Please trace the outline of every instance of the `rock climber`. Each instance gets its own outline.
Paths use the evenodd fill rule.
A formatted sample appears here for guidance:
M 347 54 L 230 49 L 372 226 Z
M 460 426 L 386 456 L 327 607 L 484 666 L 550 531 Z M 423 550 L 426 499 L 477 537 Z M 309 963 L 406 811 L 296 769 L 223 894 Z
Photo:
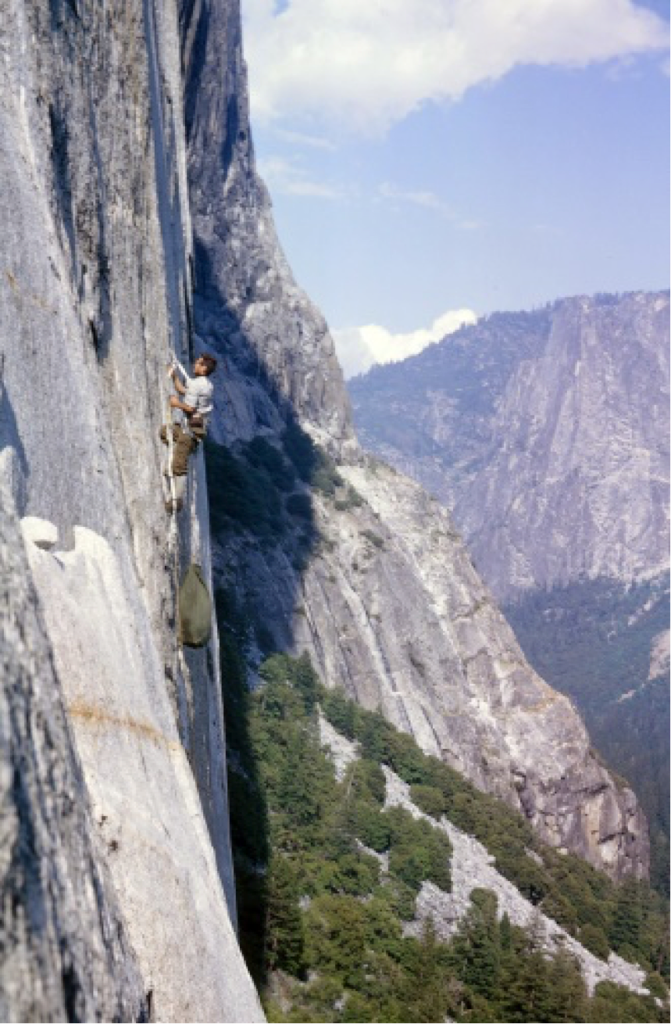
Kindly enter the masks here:
M 171 368 L 170 373 L 175 387 L 181 398 L 174 395 L 170 397 L 170 407 L 182 411 L 181 422 L 172 424 L 174 446 L 173 450 L 172 471 L 175 482 L 175 511 L 182 509 L 188 466 L 188 459 L 206 435 L 208 417 L 212 410 L 213 383 L 208 379 L 215 371 L 217 364 L 216 358 L 208 354 L 201 354 L 194 362 L 194 378 L 186 377 L 186 383 L 179 381 L 177 365 Z M 161 439 L 168 444 L 166 426 L 161 429 Z M 166 501 L 166 511 L 173 512 L 172 497 Z

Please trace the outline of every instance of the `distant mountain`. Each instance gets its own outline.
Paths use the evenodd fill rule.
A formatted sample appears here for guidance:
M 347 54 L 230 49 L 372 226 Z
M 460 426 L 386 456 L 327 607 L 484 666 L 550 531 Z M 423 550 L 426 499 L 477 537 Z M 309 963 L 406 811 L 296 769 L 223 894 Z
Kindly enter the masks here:
M 481 573 L 501 603 L 525 651 L 544 678 L 577 700 L 600 751 L 636 785 L 655 827 L 668 832 L 668 698 L 664 679 L 668 671 L 668 582 L 669 294 L 639 293 L 568 298 L 531 312 L 494 314 L 450 336 L 403 363 L 378 367 L 348 383 L 362 445 L 419 481 L 450 507 Z

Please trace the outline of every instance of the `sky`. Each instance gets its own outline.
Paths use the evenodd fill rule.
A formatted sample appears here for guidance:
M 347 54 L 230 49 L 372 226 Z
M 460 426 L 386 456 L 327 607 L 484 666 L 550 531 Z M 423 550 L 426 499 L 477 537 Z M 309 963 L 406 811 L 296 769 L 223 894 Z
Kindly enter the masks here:
M 327 317 L 346 376 L 365 371 L 371 364 L 404 357 L 484 314 L 502 310 L 530 309 L 569 295 L 669 287 L 669 11 L 659 0 L 242 0 L 244 47 L 249 70 L 252 129 L 259 172 L 270 190 L 279 237 L 297 280 Z

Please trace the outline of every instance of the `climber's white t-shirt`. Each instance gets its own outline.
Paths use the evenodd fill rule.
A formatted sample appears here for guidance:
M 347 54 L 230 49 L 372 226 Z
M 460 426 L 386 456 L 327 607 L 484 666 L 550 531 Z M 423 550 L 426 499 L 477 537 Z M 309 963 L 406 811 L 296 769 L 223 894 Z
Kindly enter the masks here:
M 204 423 L 206 423 L 207 419 L 213 408 L 213 384 L 206 375 L 193 378 L 186 378 L 186 391 L 183 397 L 183 402 L 194 409 L 195 413 L 203 417 Z

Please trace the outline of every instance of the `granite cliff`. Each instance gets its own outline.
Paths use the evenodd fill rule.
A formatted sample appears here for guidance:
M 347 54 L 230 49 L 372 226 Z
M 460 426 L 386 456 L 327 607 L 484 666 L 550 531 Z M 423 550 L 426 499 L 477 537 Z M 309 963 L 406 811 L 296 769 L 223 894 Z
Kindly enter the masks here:
M 657 837 L 657 881 L 666 885 L 668 836 L 668 485 L 669 293 L 636 293 L 564 299 L 532 312 L 493 314 L 399 365 L 380 367 L 349 384 L 364 445 L 425 485 L 450 507 L 486 582 L 491 587 L 536 670 L 579 705 L 598 750 L 635 786 Z
M 3 704 L 2 733 L 13 732 L 12 745 L 2 747 L 2 795 L 8 842 L 2 864 L 2 889 L 17 908 L 2 924 L 3 974 L 6 1019 L 261 1020 L 263 1015 L 237 945 L 227 810 L 224 738 L 216 645 L 179 658 L 175 627 L 177 586 L 184 567 L 195 560 L 209 573 L 207 512 L 202 461 L 196 468 L 178 534 L 170 529 L 162 501 L 164 458 L 158 438 L 167 396 L 165 371 L 171 347 L 186 361 L 193 341 L 189 329 L 191 235 L 187 200 L 178 23 L 175 5 L 130 0 L 113 6 L 79 1 L 4 5 L 0 39 L 2 54 L 0 192 L 4 240 L 0 278 L 0 360 L 3 370 L 0 472 L 17 514 L 3 501 L 7 524 L 3 585 L 13 600 L 2 604 L 3 632 L 10 640 L 9 704 Z M 22 519 L 27 557 L 21 551 L 16 516 Z
M 340 684 L 417 736 L 420 742 L 520 809 L 554 845 L 574 848 L 616 877 L 646 874 L 646 825 L 634 797 L 595 762 L 578 714 L 530 669 L 444 512 L 416 485 L 363 457 L 353 434 L 348 400 L 325 321 L 294 282 L 275 237 L 267 192 L 254 172 L 238 2 L 186 0 L 180 4 L 125 0 L 112 8 L 89 0 L 10 2 L 2 24 L 0 195 L 5 233 L 0 280 L 0 476 L 4 487 L 2 636 L 8 653 L 0 729 L 14 740 L 2 749 L 2 793 L 9 843 L 0 878 L 15 911 L 1 924 L 7 1019 L 123 1016 L 127 1019 L 254 1021 L 264 1018 L 236 941 L 217 633 L 207 648 L 179 653 L 175 607 L 179 580 L 192 561 L 247 614 L 250 664 L 262 647 L 308 649 L 328 685 Z M 164 510 L 165 456 L 158 439 L 167 397 L 165 370 L 171 350 L 185 363 L 204 345 L 222 355 L 208 479 L 217 528 L 211 551 L 203 455 L 194 461 L 184 512 L 171 524 Z M 287 473 L 297 467 L 285 494 L 270 486 L 254 495 L 251 524 L 230 511 L 234 487 L 263 481 L 264 465 Z M 31 1007 L 26 994 L 37 975 L 43 981 Z
M 185 108 L 191 217 L 194 231 L 197 330 L 209 347 L 217 349 L 225 357 L 225 376 L 220 385 L 220 419 L 215 426 L 217 440 L 248 439 L 263 431 L 281 431 L 289 419 L 298 419 L 326 449 L 342 455 L 355 448 L 349 403 L 332 341 L 322 314 L 296 284 L 276 237 L 269 194 L 256 172 L 249 121 L 247 75 L 242 52 L 239 2 L 213 3 L 208 0 L 182 0 L 181 17 L 185 71 Z
M 83 786 L 51 650 L 34 591 L 11 495 L 3 482 L 0 518 L 0 650 L 3 686 L 0 698 L 0 734 L 2 738 L 2 930 L 3 955 L 0 959 L 0 1013 L 7 1021 L 97 1019 L 148 1020 L 150 1002 L 128 939 Z
M 402 364 L 376 368 L 350 384 L 362 444 L 418 479 L 451 509 L 487 582 L 501 602 L 510 602 L 526 590 L 564 585 L 577 579 L 607 577 L 628 583 L 657 576 L 668 570 L 668 485 L 669 293 L 632 293 L 628 295 L 567 298 L 534 312 L 495 314 L 465 328 Z

